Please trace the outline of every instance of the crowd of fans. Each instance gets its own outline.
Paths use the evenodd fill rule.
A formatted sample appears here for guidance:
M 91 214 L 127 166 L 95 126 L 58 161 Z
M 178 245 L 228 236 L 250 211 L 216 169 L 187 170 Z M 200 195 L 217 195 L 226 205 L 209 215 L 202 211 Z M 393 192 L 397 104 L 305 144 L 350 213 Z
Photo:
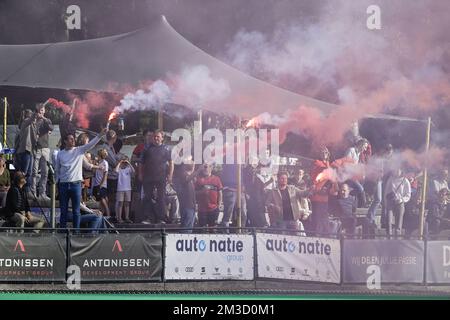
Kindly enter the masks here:
M 60 142 L 61 148 L 53 154 L 52 162 L 55 169 L 61 213 L 59 226 L 64 229 L 70 220 L 75 229 L 85 226 L 96 232 L 106 227 L 105 223 L 120 225 L 138 223 L 162 225 L 166 224 L 177 225 L 187 233 L 197 229 L 210 232 L 230 232 L 236 227 L 270 228 L 309 235 L 328 236 L 343 233 L 349 237 L 356 237 L 360 226 L 363 237 L 374 237 L 377 229 L 383 228 L 388 235 L 409 235 L 418 228 L 421 185 L 420 173 L 403 166 L 393 165 L 394 148 L 390 144 L 378 155 L 373 156 L 370 141 L 359 136 L 341 157 L 334 160 L 328 147 L 318 148 L 316 158 L 310 166 L 296 167 L 295 171 L 281 170 L 273 175 L 268 168 L 258 165 L 243 165 L 241 192 L 239 196 L 237 164 L 207 164 L 196 165 L 188 159 L 182 165 L 173 165 L 170 147 L 164 144 L 164 132 L 147 130 L 143 132 L 144 141 L 136 146 L 130 159 L 120 152 L 122 144 L 115 131 L 103 129 L 92 141 L 84 132 L 77 137 L 71 128 L 70 115 L 65 119 L 67 124 Z M 48 201 L 47 187 L 47 174 L 50 163 L 49 134 L 53 129 L 51 121 L 45 117 L 45 104 L 38 104 L 34 112 L 29 110 L 24 113 L 16 143 L 15 165 L 17 170 L 11 178 L 4 159 L 0 159 L 0 196 L 1 214 L 9 226 L 38 228 L 44 226 L 44 220 L 30 212 L 29 200 Z M 427 229 L 431 235 L 450 228 L 450 195 L 448 187 L 448 169 L 436 167 L 428 185 L 427 202 Z M 343 178 L 330 176 L 330 170 L 338 170 L 350 164 L 368 168 Z M 99 210 L 89 208 L 86 204 L 93 198 L 98 202 Z M 104 142 L 95 153 L 91 152 L 104 136 Z

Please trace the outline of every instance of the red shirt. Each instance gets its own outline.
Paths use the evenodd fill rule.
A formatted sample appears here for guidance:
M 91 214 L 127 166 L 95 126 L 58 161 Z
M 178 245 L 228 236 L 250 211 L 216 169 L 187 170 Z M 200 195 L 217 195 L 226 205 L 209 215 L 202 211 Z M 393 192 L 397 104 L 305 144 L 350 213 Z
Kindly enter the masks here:
M 197 202 L 198 204 L 198 211 L 203 213 L 206 212 L 210 212 L 216 210 L 218 207 L 218 201 L 219 191 L 223 189 L 222 183 L 219 177 L 212 175 L 208 177 L 198 177 L 195 184 Z
M 133 151 L 133 154 L 139 157 L 143 151 L 145 146 L 145 144 L 143 143 L 141 143 L 137 145 Z

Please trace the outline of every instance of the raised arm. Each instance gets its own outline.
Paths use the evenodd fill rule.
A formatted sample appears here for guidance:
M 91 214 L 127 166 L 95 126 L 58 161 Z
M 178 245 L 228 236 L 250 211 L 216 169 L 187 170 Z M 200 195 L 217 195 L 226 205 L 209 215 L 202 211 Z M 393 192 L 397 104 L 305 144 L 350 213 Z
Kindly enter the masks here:
M 78 147 L 77 151 L 79 154 L 83 154 L 88 151 L 95 147 L 95 146 L 101 139 L 106 133 L 107 129 L 105 127 L 95 138 L 85 145 Z

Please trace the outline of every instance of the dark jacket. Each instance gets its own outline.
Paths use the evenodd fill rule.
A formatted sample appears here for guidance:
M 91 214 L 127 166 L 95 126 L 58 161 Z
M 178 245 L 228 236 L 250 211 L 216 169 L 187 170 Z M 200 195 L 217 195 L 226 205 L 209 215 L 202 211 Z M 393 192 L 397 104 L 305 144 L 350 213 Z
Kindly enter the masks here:
M 49 132 L 53 131 L 53 126 L 51 120 L 47 118 L 41 118 L 43 119 L 38 119 L 36 122 L 36 130 L 38 138 L 37 139 L 37 149 L 48 148 L 49 146 Z
M 10 217 L 14 215 L 14 213 L 18 213 L 23 211 L 26 212 L 30 211 L 30 209 L 26 193 L 25 188 L 20 188 L 14 184 L 9 190 L 7 194 L 6 205 L 2 211 L 2 215 L 6 217 Z

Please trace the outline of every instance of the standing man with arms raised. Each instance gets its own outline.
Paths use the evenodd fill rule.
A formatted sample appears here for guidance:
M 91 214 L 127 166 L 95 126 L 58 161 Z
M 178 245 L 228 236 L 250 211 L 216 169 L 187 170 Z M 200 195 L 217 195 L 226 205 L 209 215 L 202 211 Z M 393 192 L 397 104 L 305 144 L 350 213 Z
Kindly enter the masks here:
M 80 226 L 80 213 L 81 191 L 81 184 L 83 179 L 82 172 L 84 153 L 92 149 L 101 139 L 106 133 L 107 129 L 105 127 L 101 132 L 101 133 L 86 145 L 75 147 L 75 138 L 71 133 L 64 138 L 65 149 L 59 151 L 56 160 L 56 174 L 59 179 L 59 189 L 61 213 L 60 222 L 60 227 L 65 229 L 67 220 L 69 199 L 72 201 L 73 221 L 73 227 L 77 230 Z

